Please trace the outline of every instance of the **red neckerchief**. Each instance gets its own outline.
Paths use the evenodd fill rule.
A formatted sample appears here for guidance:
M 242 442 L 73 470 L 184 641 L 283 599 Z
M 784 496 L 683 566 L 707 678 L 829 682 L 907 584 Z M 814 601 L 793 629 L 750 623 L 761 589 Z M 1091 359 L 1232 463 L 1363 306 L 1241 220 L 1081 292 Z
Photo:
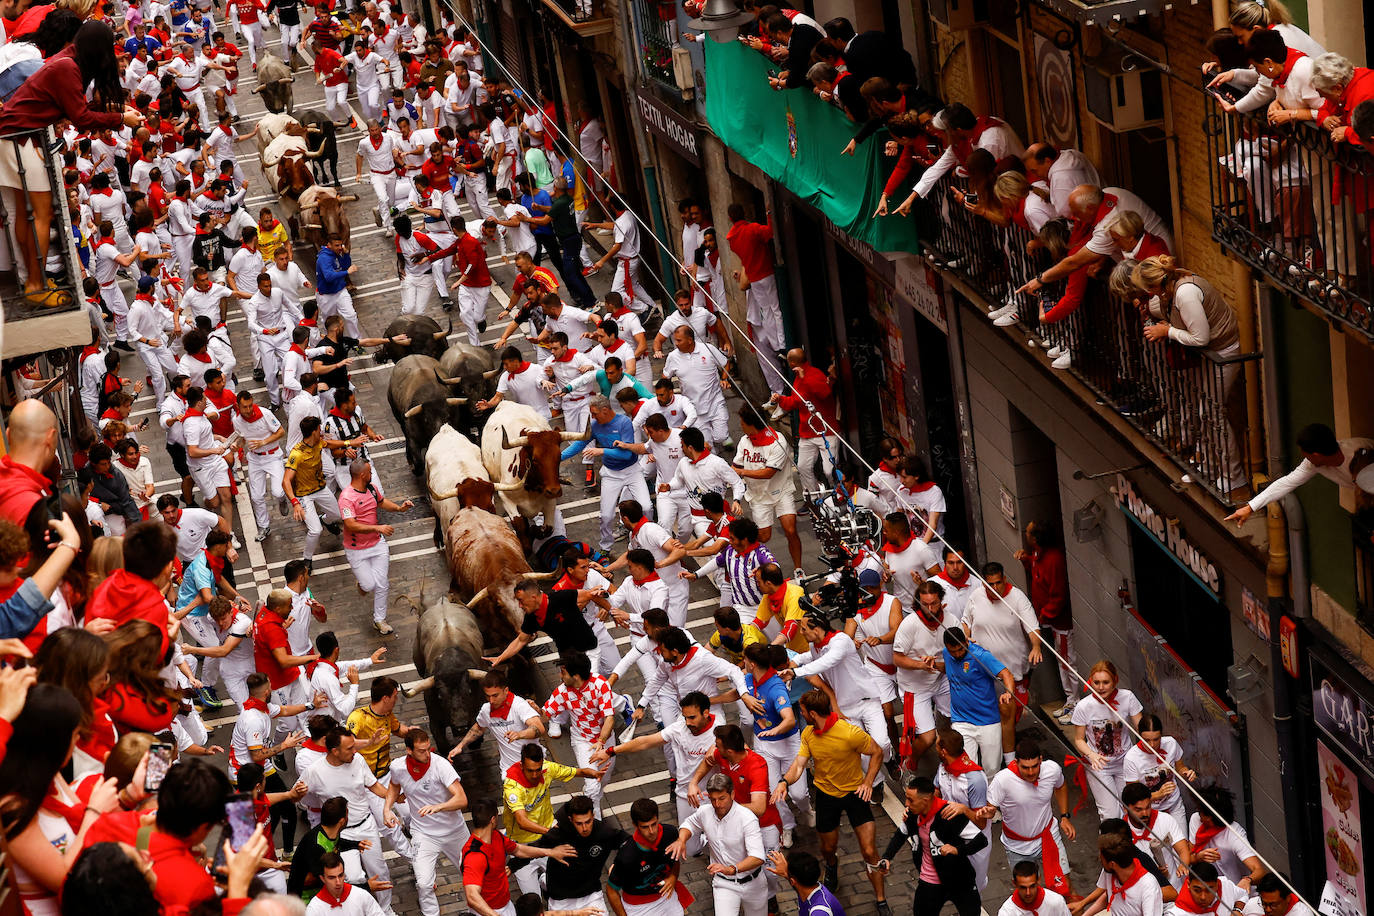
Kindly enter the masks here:
M 79 363 L 83 363 L 87 358 L 100 352 L 100 347 L 93 345 L 88 345 L 83 348 L 79 357 Z
M 910 534 L 907 539 L 898 546 L 889 542 L 883 545 L 882 550 L 885 553 L 903 553 L 910 545 L 914 539 L 914 534 Z
M 978 116 L 971 136 L 959 138 L 952 145 L 959 161 L 963 162 L 967 160 L 984 132 L 989 129 L 1002 123 L 999 119 L 988 116 Z
M 112 196 L 113 192 L 112 188 L 93 189 L 89 190 L 91 194 L 102 196 Z M 101 239 L 102 242 L 107 241 L 113 241 L 108 239 Z
M 136 457 L 134 463 L 130 464 L 121 456 L 117 460 L 126 467 L 132 469 L 137 469 L 140 463 L 139 457 Z
M 776 670 L 772 668 L 768 668 L 760 677 L 756 677 L 752 689 L 752 693 L 755 698 L 759 698 L 759 689 L 771 678 L 775 676 Z
M 1212 906 L 1205 908 L 1194 899 L 1190 891 L 1190 886 L 1189 882 L 1184 882 L 1183 886 L 1179 889 L 1174 904 L 1175 908 L 1184 912 L 1196 914 L 1215 914 L 1222 902 L 1219 893 L 1214 898 Z
M 1129 818 L 1126 819 L 1132 834 L 1132 842 L 1138 842 L 1141 840 L 1149 838 L 1153 831 L 1153 828 L 1158 816 L 1158 811 L 1152 808 L 1150 812 L 1149 817 L 1143 830 L 1138 833 L 1134 822 Z
M 1284 66 L 1279 76 L 1272 81 L 1274 86 L 1283 88 L 1294 66 L 1300 58 L 1305 57 L 1305 53 L 1292 48 L 1288 48 Z
M 697 645 L 693 645 L 678 663 L 672 665 L 671 668 L 676 671 L 685 667 L 692 659 L 700 647 Z
M 508 373 L 508 380 L 513 381 L 517 375 L 522 374 L 530 368 L 530 362 L 522 360 L 520 367 L 517 371 Z
M 302 743 L 301 748 L 321 753 L 327 753 L 327 748 L 312 739 L 307 739 Z
M 634 830 L 631 838 L 645 850 L 653 850 L 657 849 L 658 843 L 662 836 L 662 826 L 660 825 L 658 833 L 653 840 L 647 839 L 639 829 Z
M 970 576 L 970 572 L 966 566 L 964 575 L 960 578 L 956 580 L 949 576 L 946 569 L 942 568 L 935 576 L 944 580 L 957 590 L 961 590 L 966 587 Z
M 186 353 L 193 359 L 205 363 L 210 363 L 214 361 L 207 351 L 206 353 L 198 354 Z
M 79 799 L 73 804 L 69 805 L 61 801 L 57 796 L 54 784 L 50 784 L 48 793 L 40 804 L 41 809 L 61 817 L 66 821 L 73 833 L 79 832 L 85 815 L 86 805 Z
M 294 343 L 289 347 L 289 351 L 297 354 L 306 359 L 306 354 L 304 350 L 300 345 Z
M 817 735 L 822 735 L 834 727 L 839 720 L 839 716 L 838 712 L 832 711 L 822 724 L 813 726 L 813 732 Z
M 413 780 L 418 781 L 427 773 L 432 763 L 432 758 L 422 765 L 416 761 L 410 755 L 406 755 L 405 758 L 407 772 Z
M 896 474 L 896 468 L 888 464 L 886 460 L 881 460 L 877 470 L 883 472 L 894 475 Z
M 117 246 L 113 237 L 101 237 L 97 242 L 97 248 L 107 244 L 113 246 Z
M 381 139 L 377 140 L 370 140 L 375 150 L 379 150 L 383 140 L 385 139 L 384 134 Z
M 859 608 L 858 612 L 863 619 L 867 620 L 873 616 L 884 603 L 882 599 L 886 594 L 881 594 L 866 608 Z
M 777 588 L 774 592 L 765 596 L 769 606 L 770 610 L 777 614 L 781 613 L 787 596 L 787 583 L 784 583 L 781 587 Z M 739 555 L 746 556 L 754 551 L 750 550 Z
M 538 623 L 542 627 L 546 620 L 549 602 L 548 594 L 541 595 L 541 601 L 539 607 L 533 612 Z
M 700 731 L 694 731 L 689 728 L 689 731 L 692 735 L 697 736 L 701 735 L 714 728 L 716 720 L 716 716 L 712 713 L 706 725 Z
M 501 707 L 492 707 L 490 710 L 490 717 L 494 719 L 504 719 L 508 716 L 513 705 L 514 693 L 508 690 L 505 702 Z
M 246 414 L 240 408 L 239 414 L 246 422 L 251 423 L 256 422 L 262 415 L 260 408 L 255 402 Z
M 246 710 L 253 709 L 261 711 L 270 715 L 270 711 L 266 702 L 249 696 L 242 705 L 242 709 Z
M 608 345 L 603 345 L 603 349 L 607 354 L 612 354 L 621 347 L 625 342 L 621 339 L 617 337 L 611 340 Z
M 943 615 L 932 617 L 927 615 L 923 606 L 919 600 L 915 603 L 915 611 L 924 625 L 932 632 L 940 628 L 943 621 Z
M 506 775 L 509 778 L 513 779 L 525 788 L 534 788 L 540 785 L 544 782 L 543 770 L 541 769 L 539 781 L 531 783 L 526 778 L 521 764 L 518 762 L 508 768 Z
M 1225 831 L 1227 825 L 1222 825 L 1210 827 L 1204 826 L 1199 820 L 1199 825 L 1196 832 L 1193 844 L 1195 848 L 1202 848 L 1211 844 L 1215 837 Z
M 641 519 L 630 527 L 634 536 L 638 536 L 639 532 L 648 521 L 647 517 Z
M 932 480 L 916 484 L 915 486 L 909 487 L 903 487 L 904 490 L 911 493 L 918 493 L 925 492 L 936 486 L 935 482 Z
M 352 892 L 352 884 L 344 883 L 341 897 L 336 898 L 329 892 L 327 888 L 322 887 L 316 894 L 316 898 L 324 900 L 331 908 L 341 908 Z
M 1038 910 L 1043 904 L 1045 900 L 1045 887 L 1040 887 L 1037 892 L 1037 896 L 1033 904 L 1028 908 L 1021 903 L 1019 895 L 1013 894 L 1012 898 L 1015 902 L 1016 908 L 1032 913 L 1033 915 L 1038 914 Z
M 1102 696 L 1090 687 L 1084 689 L 1085 691 L 1114 710 L 1117 710 L 1117 700 L 1118 688 L 1113 688 L 1111 692 L 1106 696 Z
M 632 577 L 632 580 L 636 586 L 642 586 L 650 582 L 658 581 L 660 577 L 656 572 L 652 572 L 647 576 L 642 579 Z
M 770 429 L 766 429 L 758 433 L 748 435 L 751 444 L 759 447 L 771 444 L 777 441 L 776 433 Z
M 1019 766 L 1014 763 L 1010 768 L 1015 774 L 1025 782 L 1033 786 L 1038 786 L 1039 777 L 1032 779 L 1026 777 L 1022 775 Z
M 970 772 L 982 770 L 982 767 L 970 757 L 966 751 L 958 758 L 956 758 L 944 764 L 946 770 L 951 774 L 957 776 Z
M 1110 880 L 1110 890 L 1108 908 L 1118 893 L 1125 898 L 1125 892 L 1141 879 L 1148 872 L 1140 862 L 1136 860 L 1132 871 L 1126 881 L 1118 885 L 1116 876 L 1112 874 Z
M 554 357 L 553 361 L 563 363 L 571 361 L 572 357 L 577 354 L 577 350 L 573 348 L 567 348 L 562 356 Z
M 711 452 L 711 448 L 708 444 L 701 452 L 697 458 L 693 459 L 689 459 L 692 465 L 696 465 L 706 458 Z
M 918 824 L 923 826 L 932 823 L 942 808 L 949 804 L 946 800 L 937 796 L 932 799 L 931 805 L 925 815 L 918 817 Z
M 149 302 L 153 302 L 154 298 L 152 292 L 144 293 L 141 292 L 136 294 L 135 299 Z
M 553 590 L 578 590 L 586 582 L 579 583 L 572 579 L 569 573 L 565 573 L 563 577 L 554 584 Z
M 1166 759 L 1166 754 L 1162 750 L 1156 750 L 1148 745 L 1145 741 L 1142 740 L 1137 742 L 1136 747 L 1149 754 L 1153 755 L 1157 761 L 1163 763 Z
M 195 417 L 203 417 L 205 414 L 203 410 L 193 409 L 188 409 L 183 416 L 183 420 Z
M 330 409 L 329 414 L 344 420 L 350 420 L 353 418 L 344 413 L 337 407 Z
M 106 409 L 101 415 L 101 419 L 117 420 L 122 422 L 125 418 L 119 411 L 119 408 L 111 407 Z

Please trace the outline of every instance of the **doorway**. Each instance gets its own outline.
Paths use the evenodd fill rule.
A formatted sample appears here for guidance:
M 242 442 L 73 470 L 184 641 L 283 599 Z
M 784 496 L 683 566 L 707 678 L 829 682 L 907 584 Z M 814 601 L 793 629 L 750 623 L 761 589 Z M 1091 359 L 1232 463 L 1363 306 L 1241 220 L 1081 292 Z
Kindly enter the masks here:
M 1129 530 L 1137 594 L 1136 611 L 1165 640 L 1174 653 L 1201 678 L 1205 685 L 1218 696 L 1228 696 L 1227 669 L 1234 659 L 1229 614 L 1225 606 L 1196 580 L 1155 538 L 1132 521 Z

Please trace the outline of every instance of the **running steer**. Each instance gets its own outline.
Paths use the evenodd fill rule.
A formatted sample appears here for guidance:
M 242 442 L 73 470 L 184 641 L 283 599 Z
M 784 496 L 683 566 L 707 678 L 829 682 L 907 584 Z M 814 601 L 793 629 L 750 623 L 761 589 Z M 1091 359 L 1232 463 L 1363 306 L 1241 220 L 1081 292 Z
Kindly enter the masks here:
M 493 500 L 495 489 L 483 464 L 479 447 L 451 426 L 445 424 L 430 442 L 425 455 L 426 481 L 432 507 L 436 515 L 434 539 L 435 547 L 441 547 L 445 532 L 459 510 L 470 506 L 494 513 Z
M 494 642 L 511 637 L 518 631 L 524 616 L 515 599 L 514 586 L 524 578 L 552 579 L 553 574 L 539 574 L 531 571 L 517 535 L 508 521 L 491 513 L 469 507 L 456 513 L 446 532 L 446 556 L 454 583 L 460 593 L 473 595 L 467 603 L 480 620 L 483 634 Z
M 483 698 L 479 682 L 486 672 L 480 668 L 483 651 L 482 632 L 477 619 L 468 608 L 445 597 L 421 612 L 416 634 L 414 664 L 422 679 L 404 690 L 408 697 L 423 690 L 432 735 L 440 753 L 446 754 L 472 725 Z
M 382 336 L 392 338 L 402 334 L 410 338 L 409 345 L 403 345 L 393 342 L 385 343 L 377 352 L 377 360 L 382 361 L 398 361 L 407 355 L 416 354 L 427 355 L 437 361 L 444 351 L 447 333 L 434 319 L 421 315 L 400 315 L 389 324 Z

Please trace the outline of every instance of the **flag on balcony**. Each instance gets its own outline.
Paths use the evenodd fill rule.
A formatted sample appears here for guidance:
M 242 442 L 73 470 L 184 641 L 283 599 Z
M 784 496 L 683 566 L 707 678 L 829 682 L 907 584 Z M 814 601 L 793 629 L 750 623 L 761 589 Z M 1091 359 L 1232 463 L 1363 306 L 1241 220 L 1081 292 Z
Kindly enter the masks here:
M 737 42 L 719 43 L 706 40 L 706 120 L 721 141 L 825 214 L 833 223 L 853 237 L 885 252 L 917 252 L 917 235 L 914 220 L 894 215 L 874 219 L 873 214 L 894 161 L 883 155 L 883 132 L 862 143 L 852 157 L 839 154 L 858 128 L 840 110 L 801 90 L 779 92 L 771 89 L 766 76 L 770 63 L 761 55 Z

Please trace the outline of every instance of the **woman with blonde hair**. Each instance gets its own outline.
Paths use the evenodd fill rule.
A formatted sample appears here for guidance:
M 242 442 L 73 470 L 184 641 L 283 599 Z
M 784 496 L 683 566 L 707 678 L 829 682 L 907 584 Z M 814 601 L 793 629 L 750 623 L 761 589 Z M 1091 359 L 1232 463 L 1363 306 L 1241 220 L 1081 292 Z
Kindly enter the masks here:
M 1203 349 L 1223 359 L 1240 353 L 1238 321 L 1233 309 L 1208 281 L 1179 266 L 1172 256 L 1160 255 L 1142 260 L 1133 271 L 1132 282 L 1148 296 L 1149 323 L 1144 330 L 1146 340 L 1165 347 L 1165 362 L 1173 369 L 1202 372 L 1199 377 L 1200 397 L 1177 397 L 1178 409 L 1182 414 L 1180 437 L 1185 444 L 1196 444 L 1199 432 L 1220 422 L 1223 429 L 1225 455 L 1199 453 L 1193 459 L 1218 476 L 1213 482 L 1219 492 L 1228 493 L 1243 483 L 1244 471 L 1236 428 L 1236 395 L 1241 377 L 1240 362 L 1214 363 L 1198 358 Z
M 1089 692 L 1074 707 L 1072 716 L 1073 742 L 1088 770 L 1088 779 L 1100 820 L 1122 817 L 1121 793 L 1124 786 L 1124 758 L 1135 742 L 1133 731 L 1138 723 L 1144 707 L 1130 690 L 1118 687 L 1120 679 L 1113 662 L 1104 659 L 1095 663 L 1088 674 Z
M 1301 52 L 1311 57 L 1317 57 L 1326 51 L 1307 33 L 1294 23 L 1293 17 L 1280 0 L 1247 0 L 1235 5 L 1228 20 L 1229 28 L 1239 41 L 1245 43 L 1254 32 L 1263 29 L 1271 29 L 1279 33 L 1287 47 Z
M 86 594 L 92 594 L 98 585 L 116 570 L 124 567 L 122 537 L 101 537 L 94 540 L 87 562 L 87 572 L 88 582 Z

